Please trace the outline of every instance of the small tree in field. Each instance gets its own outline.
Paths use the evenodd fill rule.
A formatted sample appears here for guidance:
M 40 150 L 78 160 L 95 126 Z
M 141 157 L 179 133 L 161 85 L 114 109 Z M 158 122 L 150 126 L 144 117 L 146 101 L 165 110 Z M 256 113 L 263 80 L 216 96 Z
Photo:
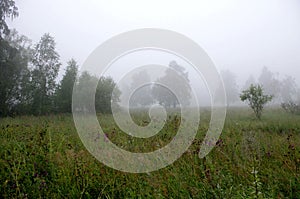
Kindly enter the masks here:
M 251 84 L 249 88 L 246 90 L 242 91 L 242 95 L 241 93 L 240 98 L 243 101 L 248 101 L 249 106 L 252 108 L 255 114 L 258 119 L 261 119 L 261 115 L 265 104 L 272 100 L 273 96 L 269 95 L 265 95 L 263 89 L 261 85 L 255 85 Z

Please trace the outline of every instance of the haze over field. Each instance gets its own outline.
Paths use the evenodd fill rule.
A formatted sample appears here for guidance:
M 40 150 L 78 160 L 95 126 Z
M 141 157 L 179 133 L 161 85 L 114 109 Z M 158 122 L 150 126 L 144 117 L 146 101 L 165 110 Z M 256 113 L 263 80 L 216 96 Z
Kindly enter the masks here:
M 160 28 L 173 30 L 183 34 L 194 40 L 205 50 L 215 63 L 218 69 L 223 70 L 228 69 L 236 74 L 238 83 L 241 88 L 251 73 L 258 78 L 263 66 L 267 67 L 274 73 L 278 72 L 281 79 L 287 75 L 292 75 L 299 84 L 300 64 L 300 2 L 296 0 L 285 1 L 279 0 L 266 0 L 240 1 L 236 0 L 222 1 L 160 1 L 156 0 L 148 2 L 135 0 L 131 1 L 103 1 L 93 0 L 89 1 L 81 0 L 74 1 L 70 0 L 63 1 L 57 0 L 48 1 L 44 0 L 31 0 L 23 1 L 16 1 L 21 16 L 8 23 L 11 28 L 16 28 L 18 32 L 27 36 L 36 43 L 45 32 L 49 32 L 55 39 L 57 43 L 57 48 L 62 60 L 64 68 L 68 60 L 73 57 L 81 65 L 92 51 L 103 42 L 113 36 L 129 30 L 141 28 Z M 132 56 L 130 60 L 124 60 L 118 67 L 119 74 L 125 72 L 127 65 L 143 62 L 149 64 L 149 56 L 137 61 L 137 57 Z M 166 65 L 170 62 L 162 54 L 159 63 Z M 176 60 L 179 64 L 184 65 L 180 60 Z M 62 77 L 63 71 L 62 69 L 59 76 Z

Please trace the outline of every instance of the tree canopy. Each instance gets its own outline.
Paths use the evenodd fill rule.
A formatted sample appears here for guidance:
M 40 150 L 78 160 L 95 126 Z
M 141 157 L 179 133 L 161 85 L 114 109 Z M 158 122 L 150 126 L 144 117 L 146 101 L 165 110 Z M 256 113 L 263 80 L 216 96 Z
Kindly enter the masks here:
M 0 40 L 4 35 L 8 35 L 10 31 L 6 22 L 6 18 L 12 18 L 12 19 L 18 16 L 19 15 L 18 10 L 18 9 L 15 4 L 15 1 L 13 0 L 1 0 L 0 3 Z
M 187 72 L 185 72 L 185 68 L 179 65 L 174 61 L 170 61 L 169 67 L 166 71 L 164 76 L 156 80 L 158 84 L 154 85 L 153 89 L 152 90 L 152 94 L 155 100 L 160 104 L 166 107 L 171 107 L 176 108 L 179 103 L 179 102 L 177 98 L 183 99 L 184 104 L 181 105 L 185 105 L 183 106 L 189 105 L 190 101 L 189 102 L 191 95 L 191 89 Z M 171 91 L 163 86 L 161 85 L 172 85 L 173 88 L 176 88 L 176 94 L 177 96 Z

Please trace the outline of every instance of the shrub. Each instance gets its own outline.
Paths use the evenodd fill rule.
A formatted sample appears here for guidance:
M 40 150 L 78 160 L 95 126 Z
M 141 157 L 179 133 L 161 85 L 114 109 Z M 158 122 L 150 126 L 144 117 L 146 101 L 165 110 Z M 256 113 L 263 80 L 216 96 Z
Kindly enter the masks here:
M 294 114 L 300 114 L 300 103 L 296 103 L 292 101 L 288 101 L 288 102 L 281 103 L 281 107 L 287 112 Z
M 244 101 L 248 101 L 249 106 L 252 108 L 257 118 L 260 119 L 265 104 L 270 101 L 272 100 L 273 96 L 269 95 L 265 95 L 263 89 L 261 85 L 255 85 L 251 84 L 249 88 L 249 89 L 242 91 L 242 93 L 240 96 L 241 100 Z

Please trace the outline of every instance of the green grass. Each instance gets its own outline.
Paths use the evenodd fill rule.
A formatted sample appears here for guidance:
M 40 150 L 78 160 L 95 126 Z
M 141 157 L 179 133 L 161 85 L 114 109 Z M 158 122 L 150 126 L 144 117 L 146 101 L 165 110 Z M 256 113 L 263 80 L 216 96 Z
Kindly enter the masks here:
M 77 134 L 71 115 L 61 115 L 37 117 L 27 116 L 12 118 L 1 118 L 0 123 L 0 193 L 3 198 L 300 198 L 300 116 L 291 115 L 284 112 L 280 109 L 269 109 L 264 113 L 261 121 L 256 120 L 251 112 L 244 108 L 231 108 L 228 112 L 224 129 L 218 144 L 205 159 L 199 159 L 198 154 L 203 137 L 208 127 L 210 115 L 208 111 L 201 111 L 201 123 L 198 134 L 191 147 L 173 164 L 160 170 L 145 174 L 137 174 L 125 173 L 112 169 L 97 161 L 83 146 Z M 148 140 L 129 137 L 118 129 L 111 115 L 99 115 L 99 121 L 104 131 L 115 144 L 127 150 L 137 152 L 153 151 L 169 143 L 176 132 L 178 124 L 174 116 L 170 116 L 163 130 L 157 135 Z M 137 123 L 143 124 L 149 120 L 147 115 L 135 112 L 132 116 Z

